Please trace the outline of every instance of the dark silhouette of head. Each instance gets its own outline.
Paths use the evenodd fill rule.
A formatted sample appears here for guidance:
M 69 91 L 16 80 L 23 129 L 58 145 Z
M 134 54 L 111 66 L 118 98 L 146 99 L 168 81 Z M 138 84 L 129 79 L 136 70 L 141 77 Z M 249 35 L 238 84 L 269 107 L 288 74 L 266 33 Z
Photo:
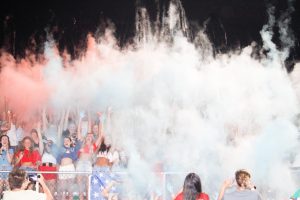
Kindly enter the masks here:
M 189 173 L 186 177 L 184 182 L 183 191 L 183 200 L 196 200 L 197 197 L 202 191 L 201 181 L 199 176 L 197 174 L 193 173 Z
M 21 189 L 24 182 L 25 182 L 27 174 L 24 170 L 18 168 L 14 168 L 9 174 L 8 183 L 9 181 L 9 186 L 11 190 L 17 189 Z
M 102 153 L 107 152 L 110 150 L 111 146 L 110 145 L 106 145 L 105 140 L 104 142 L 104 138 L 102 138 L 101 140 L 100 149 L 99 147 L 99 152 L 104 152 Z

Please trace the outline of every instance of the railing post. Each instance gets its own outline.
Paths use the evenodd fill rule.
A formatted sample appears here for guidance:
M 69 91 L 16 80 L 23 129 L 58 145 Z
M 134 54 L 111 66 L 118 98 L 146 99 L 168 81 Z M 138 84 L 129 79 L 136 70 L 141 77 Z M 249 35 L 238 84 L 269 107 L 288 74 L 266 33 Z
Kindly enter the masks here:
M 166 195 L 167 197 L 166 190 L 166 173 L 165 172 L 161 172 L 163 173 L 163 200 L 166 200 Z

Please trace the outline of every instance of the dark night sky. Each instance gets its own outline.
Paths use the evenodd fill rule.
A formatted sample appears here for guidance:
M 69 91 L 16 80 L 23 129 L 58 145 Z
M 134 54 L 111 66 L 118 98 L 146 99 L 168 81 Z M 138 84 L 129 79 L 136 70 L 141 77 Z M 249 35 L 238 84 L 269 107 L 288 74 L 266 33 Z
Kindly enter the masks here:
M 22 1 L 22 5 L 14 0 L 5 2 L 8 3 L 1 7 L 0 45 L 17 56 L 23 56 L 25 47 L 37 52 L 43 52 L 43 43 L 46 37 L 46 28 L 54 33 L 54 37 L 58 43 L 61 50 L 67 48 L 72 55 L 76 57 L 76 49 L 81 49 L 84 45 L 86 36 L 88 32 L 95 32 L 108 18 L 116 25 L 116 36 L 122 45 L 123 44 L 133 38 L 134 32 L 134 23 L 137 0 L 62 0 L 58 1 L 50 0 L 34 0 Z M 272 3 L 277 9 L 276 13 L 277 17 L 287 8 L 286 0 L 274 0 L 270 1 L 256 0 L 247 1 L 243 0 L 181 0 L 189 21 L 193 27 L 197 24 L 202 25 L 204 21 L 211 18 L 207 31 L 210 38 L 219 50 L 235 47 L 239 45 L 244 46 L 249 44 L 254 40 L 260 42 L 260 37 L 259 33 L 263 24 L 267 22 L 266 7 L 266 2 Z M 296 11 L 292 14 L 292 28 L 297 39 L 299 39 L 300 31 L 300 0 L 295 0 Z M 141 0 L 137 3 L 147 7 L 152 17 L 156 16 L 156 9 L 155 0 Z M 300 58 L 300 46 L 298 40 L 294 49 L 292 49 L 291 60 Z M 226 31 L 228 38 L 228 43 L 224 47 L 224 31 Z M 168 0 L 160 0 L 160 7 L 168 4 Z M 32 38 L 34 38 L 37 45 L 33 45 Z

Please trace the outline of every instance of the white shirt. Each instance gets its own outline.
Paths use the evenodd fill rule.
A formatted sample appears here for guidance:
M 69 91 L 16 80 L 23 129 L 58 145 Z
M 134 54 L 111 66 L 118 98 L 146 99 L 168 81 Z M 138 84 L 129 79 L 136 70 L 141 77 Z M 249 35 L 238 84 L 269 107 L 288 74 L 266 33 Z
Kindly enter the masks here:
M 5 191 L 3 192 L 4 196 L 3 195 L 3 200 L 46 200 L 46 194 L 42 193 L 39 193 L 35 191 L 31 190 L 21 190 L 17 191 Z
M 45 151 L 42 157 L 42 163 L 48 163 L 46 162 L 52 163 L 56 165 L 57 163 L 56 159 L 53 155 L 46 152 Z
M 17 136 L 16 127 L 14 124 L 11 124 L 11 126 L 10 130 L 8 130 L 7 135 L 9 138 L 11 147 L 12 146 L 17 146 L 18 144 L 18 140 Z
M 120 156 L 119 157 L 119 152 L 115 150 L 112 154 L 110 159 L 112 159 L 109 161 L 115 164 L 118 164 L 120 160 L 119 158 Z

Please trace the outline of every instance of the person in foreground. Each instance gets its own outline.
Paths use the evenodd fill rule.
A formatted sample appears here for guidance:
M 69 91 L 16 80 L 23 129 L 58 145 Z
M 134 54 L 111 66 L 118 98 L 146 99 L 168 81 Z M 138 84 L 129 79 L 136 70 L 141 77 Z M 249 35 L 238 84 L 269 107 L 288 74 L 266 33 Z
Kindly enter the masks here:
M 202 186 L 200 178 L 197 174 L 193 173 L 189 173 L 186 177 L 184 183 L 182 192 L 181 192 L 176 196 L 175 200 L 209 200 L 209 196 L 206 194 L 202 192 Z
M 26 190 L 27 187 L 30 182 L 26 172 L 23 170 L 18 168 L 14 168 L 9 174 L 8 182 L 9 182 L 10 191 L 4 191 L 3 194 L 3 200 L 15 200 L 19 199 L 26 200 L 53 200 L 53 198 L 49 189 L 45 183 L 42 175 L 41 174 L 39 179 L 38 177 L 38 181 L 40 184 L 44 193 L 40 193 L 36 191 L 30 190 Z
M 251 184 L 251 176 L 249 172 L 243 169 L 236 171 L 235 174 L 236 187 L 234 189 L 234 180 L 228 180 L 224 181 L 219 193 L 218 200 L 261 200 L 261 197 L 257 190 L 255 186 Z M 226 189 L 230 188 L 231 188 L 230 191 Z

